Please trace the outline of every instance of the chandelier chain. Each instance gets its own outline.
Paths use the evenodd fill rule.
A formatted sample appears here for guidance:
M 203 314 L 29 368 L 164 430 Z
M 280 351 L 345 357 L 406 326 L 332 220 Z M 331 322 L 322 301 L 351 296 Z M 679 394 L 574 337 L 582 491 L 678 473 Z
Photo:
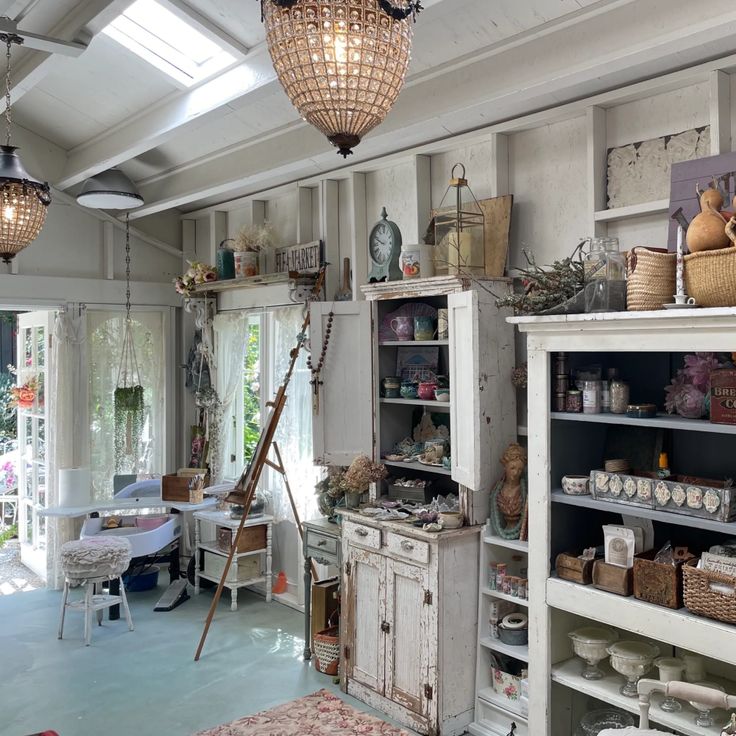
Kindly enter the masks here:
M 11 142 L 11 127 L 12 123 L 11 102 L 11 50 L 12 42 L 8 36 L 6 43 L 6 63 L 5 86 L 5 98 L 6 106 L 5 110 L 6 132 L 6 146 L 10 146 Z
M 126 280 L 126 322 L 130 324 L 131 300 L 131 290 L 130 285 L 131 279 L 130 262 L 131 264 L 130 251 L 129 213 L 130 212 L 126 212 L 125 246 Z

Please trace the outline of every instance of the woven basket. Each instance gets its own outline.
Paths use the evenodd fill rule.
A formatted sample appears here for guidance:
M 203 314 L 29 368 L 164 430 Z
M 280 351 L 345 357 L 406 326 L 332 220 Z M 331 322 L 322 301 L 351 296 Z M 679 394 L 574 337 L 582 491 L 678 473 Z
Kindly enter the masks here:
M 698 560 L 692 560 L 683 565 L 683 580 L 684 602 L 687 609 L 696 614 L 728 623 L 736 624 L 736 578 L 719 572 L 703 570 L 696 567 Z M 729 591 L 714 589 L 714 584 Z
M 647 311 L 663 309 L 663 304 L 671 302 L 675 292 L 676 280 L 676 254 L 670 253 L 663 249 L 653 249 L 642 247 L 636 247 L 627 253 L 627 311 Z
M 339 627 L 333 626 L 316 633 L 313 637 L 313 642 L 312 647 L 315 654 L 315 668 L 321 673 L 334 676 L 338 674 L 340 653 L 339 632 Z
M 719 307 L 736 306 L 736 247 L 694 253 L 684 256 L 684 275 L 687 294 L 694 298 L 697 304 L 704 307 Z

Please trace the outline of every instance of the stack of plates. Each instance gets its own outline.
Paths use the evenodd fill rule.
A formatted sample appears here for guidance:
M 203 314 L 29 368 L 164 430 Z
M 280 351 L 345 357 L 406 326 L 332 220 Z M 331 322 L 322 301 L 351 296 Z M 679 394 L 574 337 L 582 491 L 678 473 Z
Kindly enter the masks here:
M 624 459 L 611 459 L 605 461 L 605 471 L 611 473 L 625 473 L 630 469 L 630 465 L 628 460 Z

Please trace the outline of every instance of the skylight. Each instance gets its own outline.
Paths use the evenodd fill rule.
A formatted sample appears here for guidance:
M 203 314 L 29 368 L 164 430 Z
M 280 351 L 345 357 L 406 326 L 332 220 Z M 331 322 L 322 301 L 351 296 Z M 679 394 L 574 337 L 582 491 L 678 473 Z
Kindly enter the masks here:
M 146 61 L 186 86 L 190 86 L 216 73 L 234 62 L 235 58 L 216 43 L 156 0 L 137 0 L 102 31 Z

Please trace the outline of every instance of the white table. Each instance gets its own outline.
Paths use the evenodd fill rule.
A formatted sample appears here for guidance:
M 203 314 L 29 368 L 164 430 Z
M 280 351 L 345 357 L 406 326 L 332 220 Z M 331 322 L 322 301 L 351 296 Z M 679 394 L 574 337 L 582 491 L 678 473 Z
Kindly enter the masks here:
M 268 515 L 263 515 L 245 519 L 244 528 L 266 525 L 266 547 L 259 550 L 237 553 L 233 557 L 232 564 L 237 565 L 239 559 L 255 555 L 265 555 L 265 573 L 245 580 L 233 580 L 225 582 L 224 586 L 231 590 L 231 611 L 237 611 L 237 596 L 239 588 L 261 583 L 265 583 L 266 601 L 271 603 L 272 595 L 272 533 L 273 517 Z M 201 540 L 201 522 L 205 522 L 233 530 L 237 530 L 240 524 L 240 519 L 231 519 L 228 512 L 218 511 L 196 511 L 194 515 L 195 551 L 194 555 L 195 565 L 195 595 L 200 593 L 200 577 L 219 584 L 221 576 L 210 575 L 200 570 L 200 549 L 226 559 L 230 551 L 225 551 L 218 546 L 218 540 Z
M 109 501 L 91 502 L 87 505 L 79 506 L 62 506 L 50 507 L 37 510 L 40 516 L 60 518 L 75 518 L 85 516 L 97 512 L 132 510 L 147 510 L 165 507 L 181 512 L 205 510 L 214 507 L 218 501 L 214 498 L 206 498 L 200 503 L 194 503 L 164 500 L 159 497 L 141 497 L 139 498 L 125 498 L 117 500 L 113 499 Z

